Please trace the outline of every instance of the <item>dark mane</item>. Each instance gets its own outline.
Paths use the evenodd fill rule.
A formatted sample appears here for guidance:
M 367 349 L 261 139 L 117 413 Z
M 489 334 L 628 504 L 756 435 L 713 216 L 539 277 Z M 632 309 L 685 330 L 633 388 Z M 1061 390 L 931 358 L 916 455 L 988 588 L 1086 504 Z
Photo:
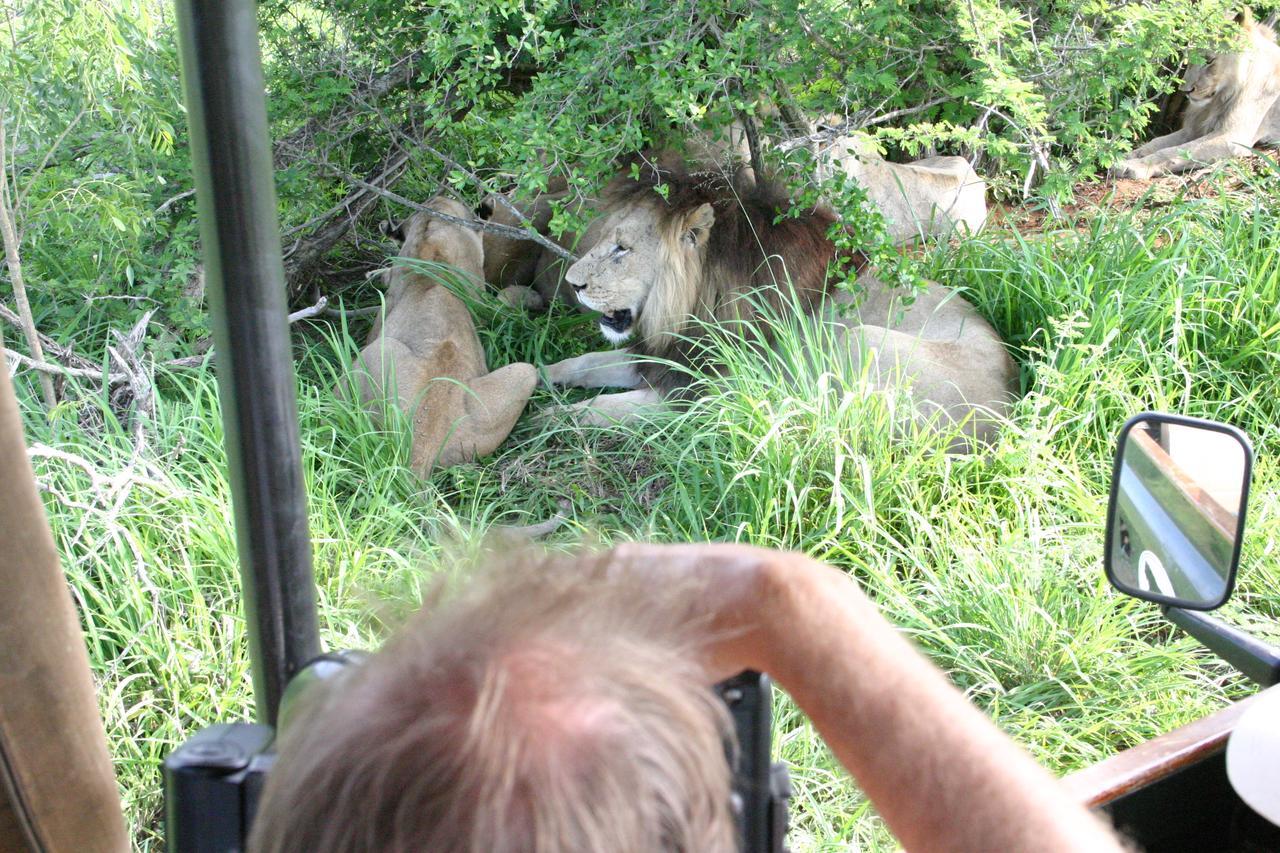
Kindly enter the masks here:
M 796 309 L 811 313 L 828 293 L 827 271 L 837 252 L 827 234 L 836 217 L 827 210 L 810 210 L 796 217 L 784 218 L 792 203 L 778 184 L 763 180 L 750 189 L 736 186 L 722 174 L 707 172 L 686 174 L 645 166 L 635 178 L 628 175 L 615 180 L 605 193 L 606 210 L 616 210 L 635 204 L 651 205 L 658 215 L 660 233 L 671 234 L 689 214 L 705 204 L 712 204 L 714 215 L 691 316 L 663 318 L 670 327 L 664 335 L 643 328 L 635 349 L 642 354 L 686 364 L 700 361 L 697 337 L 703 333 L 697 321 L 758 322 L 760 306 L 783 315 Z M 644 364 L 642 370 L 650 384 L 666 394 L 691 381 L 685 371 L 659 364 Z

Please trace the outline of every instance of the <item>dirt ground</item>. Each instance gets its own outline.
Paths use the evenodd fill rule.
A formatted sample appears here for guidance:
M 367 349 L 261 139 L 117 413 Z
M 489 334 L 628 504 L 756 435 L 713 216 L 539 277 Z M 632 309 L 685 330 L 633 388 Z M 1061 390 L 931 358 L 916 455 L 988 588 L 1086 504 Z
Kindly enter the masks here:
M 1106 178 L 1077 184 L 1074 188 L 1075 201 L 1062 206 L 1061 218 L 1054 218 L 1043 205 L 992 203 L 987 227 L 1015 229 L 1025 235 L 1063 228 L 1103 210 L 1123 210 L 1141 206 L 1151 208 L 1164 206 L 1179 200 L 1216 197 L 1231 194 L 1244 185 L 1243 175 L 1229 170 L 1220 173 L 1217 166 L 1191 172 L 1160 177 L 1148 181 Z M 1261 154 L 1237 160 L 1241 169 L 1248 174 L 1256 174 L 1266 168 Z

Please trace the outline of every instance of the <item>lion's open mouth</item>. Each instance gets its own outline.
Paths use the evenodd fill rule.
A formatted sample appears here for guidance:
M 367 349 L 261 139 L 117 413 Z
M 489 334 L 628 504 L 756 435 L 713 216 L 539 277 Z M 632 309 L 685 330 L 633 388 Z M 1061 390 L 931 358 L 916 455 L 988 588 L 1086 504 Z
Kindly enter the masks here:
M 625 333 L 629 330 L 633 323 L 633 313 L 631 309 L 622 309 L 617 311 L 603 314 L 600 319 L 601 325 L 611 331 L 620 335 Z

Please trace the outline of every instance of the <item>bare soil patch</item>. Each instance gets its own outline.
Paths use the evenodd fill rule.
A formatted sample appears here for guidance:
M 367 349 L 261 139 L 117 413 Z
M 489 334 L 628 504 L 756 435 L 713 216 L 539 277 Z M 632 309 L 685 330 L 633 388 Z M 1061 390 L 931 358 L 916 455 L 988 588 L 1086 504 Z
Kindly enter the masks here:
M 1074 201 L 1063 206 L 1059 217 L 1053 216 L 1043 203 L 1027 204 L 993 203 L 987 228 L 1005 228 L 1025 234 L 1033 234 L 1073 227 L 1101 212 L 1136 209 L 1154 209 L 1185 200 L 1230 196 L 1245 187 L 1245 176 L 1257 174 L 1265 168 L 1262 154 L 1236 160 L 1238 170 L 1226 169 L 1216 166 L 1177 175 L 1163 176 L 1149 180 L 1114 179 L 1106 178 L 1077 184 L 1074 188 Z

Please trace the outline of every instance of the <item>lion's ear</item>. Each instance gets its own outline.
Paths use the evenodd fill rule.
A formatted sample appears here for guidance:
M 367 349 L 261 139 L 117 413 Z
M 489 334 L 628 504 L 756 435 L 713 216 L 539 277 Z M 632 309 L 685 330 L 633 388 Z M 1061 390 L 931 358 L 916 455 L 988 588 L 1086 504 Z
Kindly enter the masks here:
M 474 208 L 474 213 L 479 220 L 487 221 L 491 219 L 495 211 L 495 203 L 490 199 L 486 199 Z
M 1248 30 L 1254 23 L 1251 7 L 1245 6 L 1241 10 L 1235 17 L 1235 22 Z
M 403 228 L 390 220 L 384 220 L 379 223 L 379 230 L 383 235 L 400 243 L 404 243 L 404 237 Z
M 712 204 L 705 203 L 686 215 L 682 229 L 682 239 L 687 241 L 694 246 L 700 246 L 705 244 L 714 221 L 714 210 Z

